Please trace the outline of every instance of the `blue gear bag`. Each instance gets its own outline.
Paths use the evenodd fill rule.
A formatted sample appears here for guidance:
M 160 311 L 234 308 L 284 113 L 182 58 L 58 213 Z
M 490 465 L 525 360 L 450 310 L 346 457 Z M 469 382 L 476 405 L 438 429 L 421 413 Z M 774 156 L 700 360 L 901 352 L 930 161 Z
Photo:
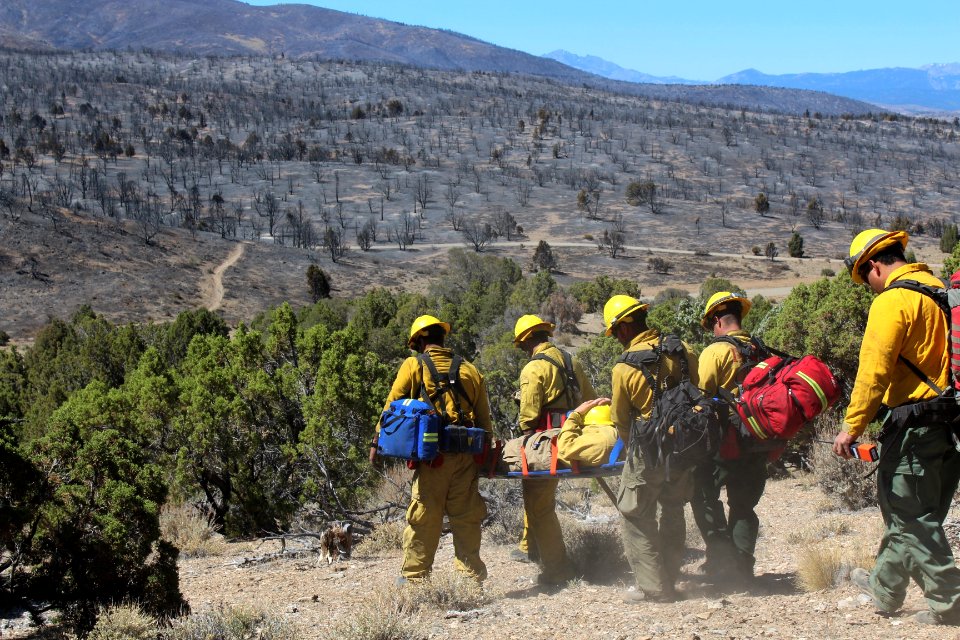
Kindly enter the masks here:
M 391 402 L 388 410 L 383 412 L 381 419 L 381 427 L 377 447 L 379 455 L 417 461 L 430 461 L 439 454 L 439 436 L 443 420 L 432 404 L 415 399 L 401 399 Z

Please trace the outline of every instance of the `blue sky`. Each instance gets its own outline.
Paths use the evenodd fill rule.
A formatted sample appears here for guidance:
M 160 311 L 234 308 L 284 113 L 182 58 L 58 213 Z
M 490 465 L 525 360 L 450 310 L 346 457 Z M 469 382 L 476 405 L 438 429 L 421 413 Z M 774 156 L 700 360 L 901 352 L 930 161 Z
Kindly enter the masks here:
M 408 2 L 393 0 L 300 0 L 308 4 L 411 24 L 453 30 L 496 44 L 538 55 L 560 48 L 581 55 L 595 55 L 631 69 L 660 76 L 673 76 L 708 81 L 751 67 L 770 74 L 809 72 L 837 72 L 886 67 L 919 67 L 926 64 L 960 62 L 960 5 L 957 1 L 921 0 L 894 3 L 886 0 L 807 0 L 796 2 L 742 0 L 731 2 L 716 0 L 636 0 L 632 2 L 513 1 L 489 0 L 478 2 L 415 0 Z M 283 4 L 275 0 L 242 0 L 255 5 Z

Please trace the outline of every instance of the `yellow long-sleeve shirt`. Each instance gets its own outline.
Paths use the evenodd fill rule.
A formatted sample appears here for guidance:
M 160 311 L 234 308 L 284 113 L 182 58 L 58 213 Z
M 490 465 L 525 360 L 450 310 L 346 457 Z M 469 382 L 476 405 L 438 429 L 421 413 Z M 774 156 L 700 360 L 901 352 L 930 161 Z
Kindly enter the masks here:
M 460 366 L 459 379 L 467 398 L 460 396 L 457 400 L 463 413 L 463 422 L 479 427 L 492 434 L 492 427 L 488 397 L 483 377 L 472 363 L 463 360 Z M 402 363 L 384 406 L 385 412 L 392 401 L 405 398 L 420 398 L 421 381 L 425 378 L 427 391 L 431 396 L 438 387 L 426 367 L 422 369 L 417 357 L 409 357 Z M 453 356 L 452 351 L 443 347 L 431 346 L 426 349 L 440 374 L 444 374 L 449 371 Z M 456 415 L 453 393 L 448 392 L 442 395 L 445 411 L 452 416 Z M 379 421 L 375 430 L 379 434 L 380 426 Z
M 606 463 L 615 444 L 618 436 L 616 428 L 610 425 L 584 424 L 584 417 L 576 411 L 570 413 L 557 438 L 558 459 L 568 466 L 575 461 L 586 466 L 595 466 Z
M 846 432 L 855 437 L 860 436 L 878 411 L 881 402 L 891 407 L 934 397 L 936 393 L 902 362 L 898 360 L 898 356 L 908 359 L 942 389 L 949 384 L 948 321 L 944 313 L 933 300 L 923 294 L 903 289 L 895 289 L 879 293 L 871 305 L 860 352 L 858 371 L 845 419 Z M 902 279 L 940 287 L 944 284 L 933 275 L 925 264 L 913 263 L 898 268 L 889 277 L 885 286 Z
M 699 386 L 707 395 L 715 396 L 721 388 L 734 394 L 738 393 L 737 375 L 743 359 L 738 349 L 728 342 L 718 341 L 708 345 L 700 355 L 698 362 Z M 751 336 L 744 330 L 735 330 L 726 335 L 741 340 L 746 344 Z
M 612 401 L 611 414 L 620 437 L 624 442 L 628 442 L 631 425 L 636 417 L 649 418 L 652 411 L 653 391 L 641 371 L 625 363 L 617 363 L 612 369 Z M 656 350 L 659 339 L 659 332 L 655 329 L 649 329 L 634 338 L 624 352 L 647 350 Z M 679 381 L 681 373 L 680 368 L 673 358 L 664 356 L 662 374 L 668 377 L 671 383 Z M 699 377 L 697 359 L 688 346 L 684 343 L 690 379 L 693 384 L 698 384 Z M 656 375 L 655 366 L 650 375 Z
M 575 408 L 579 403 L 596 398 L 596 393 L 578 361 L 573 357 L 573 369 L 580 388 L 579 397 L 568 399 L 565 391 L 565 373 L 561 368 L 544 360 L 531 359 L 522 369 L 519 380 L 520 393 L 519 424 L 521 430 L 534 430 L 539 427 L 541 414 L 546 410 L 569 410 Z M 542 354 L 563 366 L 563 356 L 559 348 L 548 341 L 536 346 L 532 355 Z

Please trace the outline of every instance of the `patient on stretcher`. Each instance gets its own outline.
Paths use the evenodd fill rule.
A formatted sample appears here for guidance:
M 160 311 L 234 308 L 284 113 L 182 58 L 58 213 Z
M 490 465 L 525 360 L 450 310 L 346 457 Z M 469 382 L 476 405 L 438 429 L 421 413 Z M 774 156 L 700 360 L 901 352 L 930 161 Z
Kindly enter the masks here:
M 498 472 L 523 471 L 525 457 L 527 471 L 545 471 L 568 468 L 575 465 L 582 467 L 598 466 L 607 462 L 619 436 L 610 416 L 610 399 L 599 398 L 581 404 L 568 415 L 562 427 L 538 432 L 509 440 L 505 443 L 501 459 L 498 465 Z

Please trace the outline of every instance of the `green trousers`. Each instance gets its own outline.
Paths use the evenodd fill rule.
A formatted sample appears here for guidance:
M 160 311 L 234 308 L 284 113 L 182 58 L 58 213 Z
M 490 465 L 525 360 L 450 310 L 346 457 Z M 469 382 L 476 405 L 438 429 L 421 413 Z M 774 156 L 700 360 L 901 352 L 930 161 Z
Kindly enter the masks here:
M 941 425 L 906 427 L 901 437 L 888 444 L 889 451 L 884 452 L 878 474 L 878 497 L 885 528 L 878 555 L 871 577 L 871 583 L 879 603 L 888 612 L 896 611 L 903 604 L 910 578 L 920 586 L 932 612 L 953 620 L 960 618 L 960 574 L 942 526 L 960 479 L 960 455 L 953 447 L 947 427 Z
M 410 504 L 407 511 L 407 525 L 403 537 L 403 562 L 401 574 L 411 580 L 421 579 L 430 574 L 441 534 L 444 513 L 448 516 L 454 542 L 455 569 L 482 582 L 487 577 L 487 570 L 480 557 L 481 523 L 488 513 L 478 488 L 477 467 L 471 454 L 444 454 L 443 464 L 435 468 L 421 462 L 414 474 Z
M 684 504 L 691 498 L 693 483 L 692 470 L 672 470 L 668 481 L 665 466 L 648 467 L 641 454 L 630 454 L 623 471 L 617 497 L 617 506 L 624 518 L 622 532 L 624 553 L 634 573 L 637 588 L 648 594 L 660 594 L 672 590 L 678 577 L 685 550 L 685 533 Z
M 706 561 L 711 570 L 721 573 L 729 569 L 743 575 L 752 576 L 755 560 L 754 555 L 759 529 L 759 519 L 754 509 L 761 499 L 767 479 L 766 469 L 769 451 L 742 452 L 736 459 L 727 460 L 716 458 L 699 465 L 694 471 L 694 491 L 691 503 L 693 515 L 706 545 Z M 725 485 L 727 493 L 728 516 L 720 499 L 721 489 Z

